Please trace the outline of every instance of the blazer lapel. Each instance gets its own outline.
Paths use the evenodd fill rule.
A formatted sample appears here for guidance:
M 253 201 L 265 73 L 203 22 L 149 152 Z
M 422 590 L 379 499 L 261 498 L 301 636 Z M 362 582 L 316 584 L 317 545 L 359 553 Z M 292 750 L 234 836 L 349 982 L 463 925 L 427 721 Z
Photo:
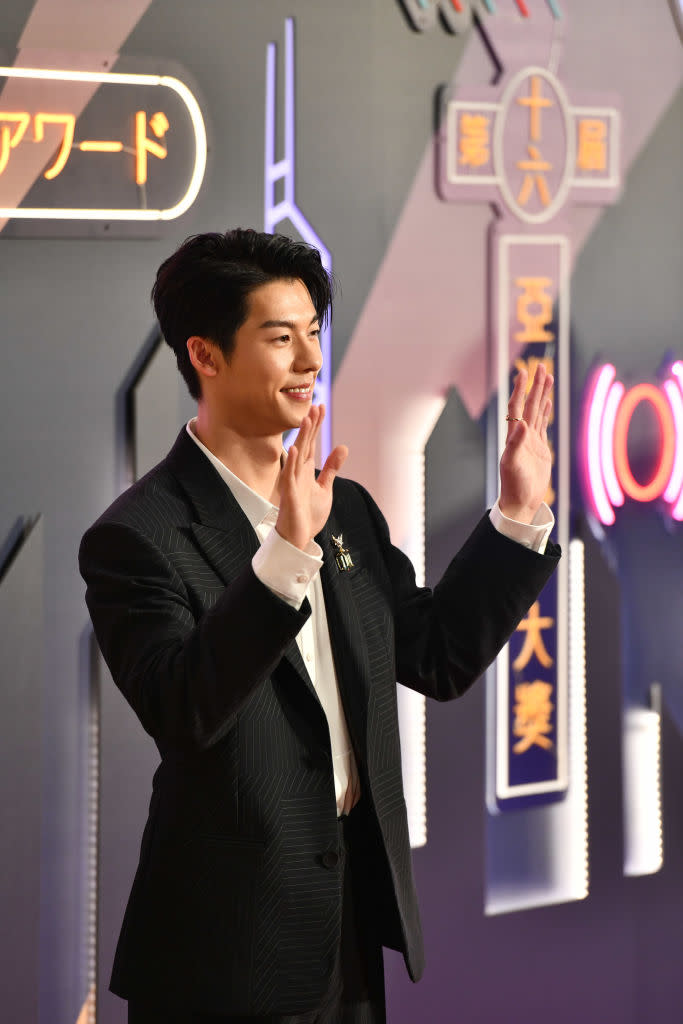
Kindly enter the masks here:
M 348 571 L 341 571 L 337 566 L 332 536 L 339 536 L 344 532 L 337 521 L 333 510 L 326 525 L 316 539 L 323 551 L 323 564 L 321 576 L 331 643 L 341 696 L 351 734 L 358 751 L 365 751 L 367 742 L 367 710 L 371 675 L 367 651 L 353 590 L 354 580 L 358 574 L 358 566 Z M 351 539 L 346 535 L 343 540 L 347 542 Z
M 169 468 L 181 485 L 191 502 L 195 518 L 190 527 L 199 549 L 226 586 L 248 566 L 259 546 L 259 540 L 246 515 L 228 487 L 208 460 L 183 428 L 167 459 Z M 283 657 L 302 679 L 318 704 L 319 700 L 294 638 L 286 648 Z

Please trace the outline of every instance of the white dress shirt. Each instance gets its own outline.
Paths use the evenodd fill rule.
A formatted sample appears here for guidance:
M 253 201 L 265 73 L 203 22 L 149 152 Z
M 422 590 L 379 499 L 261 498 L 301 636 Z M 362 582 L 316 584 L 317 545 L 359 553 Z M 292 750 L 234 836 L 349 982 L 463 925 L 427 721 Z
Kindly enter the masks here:
M 319 571 L 322 565 L 322 549 L 311 539 L 305 551 L 290 545 L 274 528 L 280 509 L 250 488 L 224 465 L 194 434 L 195 419 L 187 423 L 187 432 L 217 471 L 228 487 L 255 531 L 261 545 L 251 561 L 255 575 L 278 596 L 298 610 L 306 596 L 311 606 L 311 615 L 295 638 L 302 658 L 327 719 L 330 737 L 335 791 L 338 815 L 347 814 L 361 796 L 358 771 L 339 692 Z M 497 501 L 490 513 L 491 522 L 498 531 L 533 550 L 543 553 L 554 522 L 553 514 L 546 504 L 542 505 L 531 524 L 523 524 L 504 516 Z
M 193 419 L 187 426 L 188 433 L 210 461 L 229 488 L 254 529 L 261 545 L 251 562 L 256 576 L 275 593 L 298 610 L 306 596 L 311 606 L 311 615 L 295 638 L 307 671 L 327 719 L 330 737 L 336 801 L 338 815 L 348 813 L 360 795 L 358 772 L 341 701 L 332 651 L 322 586 L 319 571 L 322 565 L 322 549 L 312 540 L 305 551 L 295 548 L 273 529 L 277 520 L 279 509 L 250 488 L 224 465 L 193 433 Z

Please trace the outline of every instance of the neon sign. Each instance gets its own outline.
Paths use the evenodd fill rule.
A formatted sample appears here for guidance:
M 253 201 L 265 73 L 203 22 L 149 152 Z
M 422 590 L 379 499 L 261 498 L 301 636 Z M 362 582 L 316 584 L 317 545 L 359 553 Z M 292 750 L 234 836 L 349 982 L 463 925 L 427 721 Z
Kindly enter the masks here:
M 524 223 L 535 224 L 551 221 L 575 192 L 582 202 L 606 203 L 616 199 L 620 183 L 619 111 L 613 106 L 573 106 L 557 76 L 539 66 L 524 67 L 510 79 L 500 98 L 495 88 L 446 90 L 440 151 L 439 188 L 445 200 L 490 199 Z
M 28 83 L 21 109 L 0 109 L 0 218 L 13 219 L 160 221 L 173 220 L 187 211 L 195 201 L 204 178 L 207 156 L 206 130 L 198 101 L 187 85 L 174 76 L 11 67 L 0 67 L 0 76 Z M 106 123 L 95 137 L 81 137 L 100 127 L 97 105 L 91 102 L 82 114 L 74 96 L 78 114 L 66 104 L 56 110 L 50 91 L 39 91 L 39 105 L 34 109 L 28 100 L 36 96 L 35 83 L 61 83 L 60 102 L 68 93 L 69 84 L 82 89 L 84 82 L 109 91 L 106 111 L 100 105 L 99 114 Z M 23 164 L 29 177 L 37 155 L 41 166 L 37 183 L 31 189 L 32 198 L 37 197 L 41 205 L 10 205 L 2 200 L 12 188 L 8 175 Z M 103 137 L 105 127 L 109 128 L 113 119 L 117 119 L 116 137 Z M 86 201 L 73 205 L 74 195 Z M 154 172 L 150 170 L 149 158 L 154 158 Z
M 594 514 L 603 525 L 612 525 L 616 520 L 614 508 L 623 506 L 626 498 L 647 504 L 661 498 L 669 507 L 668 511 L 674 520 L 683 522 L 683 361 L 675 361 L 670 369 L 670 374 L 660 386 L 650 383 L 639 383 L 628 390 L 616 377 L 616 368 L 609 363 L 598 366 L 589 384 L 585 403 L 582 451 L 585 490 Z M 634 412 L 642 404 L 648 404 L 655 415 L 659 437 L 655 468 L 649 480 L 641 482 L 633 475 L 628 452 L 628 436 Z
M 616 200 L 620 186 L 619 109 L 600 100 L 593 105 L 573 103 L 561 79 L 538 60 L 522 66 L 510 64 L 502 81 L 492 86 L 462 87 L 458 82 L 444 89 L 437 155 L 437 184 L 441 197 L 448 202 L 486 201 L 495 205 L 500 215 L 491 230 L 492 346 L 498 399 L 491 418 L 496 422 L 498 459 L 504 450 L 511 363 L 532 373 L 540 359 L 555 379 L 557 417 L 549 434 L 554 470 L 546 502 L 556 514 L 558 539 L 566 550 L 569 540 L 569 324 L 571 243 L 566 224 L 557 220 L 574 202 L 605 204 Z M 541 630 L 549 659 L 539 659 L 536 647 L 528 658 L 520 626 L 497 659 L 495 754 L 495 786 L 489 802 L 497 811 L 562 799 L 568 788 L 569 658 L 570 639 L 567 628 L 568 578 L 566 564 L 562 562 L 554 581 L 543 592 L 534 619 L 524 628 Z M 536 729 L 534 741 L 526 745 L 530 729 Z

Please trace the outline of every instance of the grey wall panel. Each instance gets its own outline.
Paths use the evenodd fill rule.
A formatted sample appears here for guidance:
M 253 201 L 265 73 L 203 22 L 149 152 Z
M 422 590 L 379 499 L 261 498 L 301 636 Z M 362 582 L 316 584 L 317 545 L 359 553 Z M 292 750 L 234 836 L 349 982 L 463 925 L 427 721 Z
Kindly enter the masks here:
M 0 565 L 0 818 L 0 897 L 4 937 L 0 962 L 0 1006 L 3 1020 L 35 1024 L 38 1019 L 41 817 L 41 772 L 43 662 L 41 637 L 43 633 L 43 523 L 39 520 L 31 527 L 27 526 L 13 532 L 13 544 Z
M 156 325 L 139 350 L 116 394 L 116 442 L 119 470 L 119 483 L 121 491 L 143 475 L 164 457 L 179 426 L 179 412 L 184 384 L 177 370 L 175 357 Z
M 180 387 L 183 382 L 177 370 L 175 357 L 169 346 L 161 339 L 146 371 L 133 390 L 131 399 L 135 412 L 134 446 L 136 480 L 141 477 L 167 454 L 170 444 L 178 428 L 178 415 Z
M 100 784 L 98 892 L 98 989 L 97 1024 L 124 1024 L 126 1019 L 125 1004 L 107 990 L 118 935 L 139 855 L 140 841 L 147 815 L 151 793 L 151 781 L 159 760 L 153 740 L 145 733 L 134 714 L 117 688 L 100 656 L 95 662 L 97 674 L 92 683 L 100 696 L 99 726 L 100 746 L 99 768 Z

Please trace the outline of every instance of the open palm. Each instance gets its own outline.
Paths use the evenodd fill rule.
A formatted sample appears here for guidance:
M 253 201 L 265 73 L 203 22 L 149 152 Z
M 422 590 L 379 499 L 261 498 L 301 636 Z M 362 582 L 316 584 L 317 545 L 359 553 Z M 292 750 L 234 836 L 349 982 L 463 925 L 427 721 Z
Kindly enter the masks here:
M 522 522 L 531 522 L 546 495 L 550 481 L 552 457 L 547 438 L 547 429 L 552 409 L 551 393 L 554 379 L 546 370 L 543 364 L 539 363 L 530 389 L 525 399 L 527 373 L 523 369 L 517 376 L 508 407 L 508 429 L 505 447 L 500 462 L 501 491 L 500 496 L 500 508 L 504 515 Z

